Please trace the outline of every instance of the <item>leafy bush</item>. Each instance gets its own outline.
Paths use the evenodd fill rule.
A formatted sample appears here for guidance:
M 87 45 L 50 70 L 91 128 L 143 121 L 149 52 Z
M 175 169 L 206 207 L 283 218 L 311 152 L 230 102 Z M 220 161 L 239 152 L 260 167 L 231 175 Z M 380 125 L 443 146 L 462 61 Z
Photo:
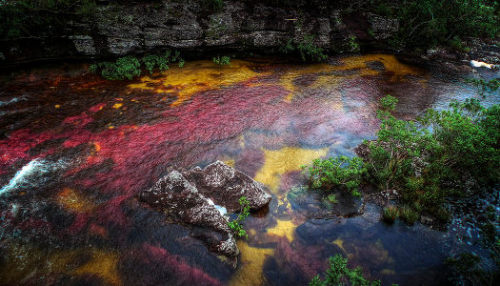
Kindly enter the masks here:
M 324 159 L 315 159 L 311 167 L 308 168 L 308 175 L 310 184 L 312 188 L 319 189 L 330 190 L 336 188 L 340 188 L 349 191 L 355 196 L 361 196 L 358 189 L 365 171 L 362 160 L 359 157 L 349 158 L 345 156 L 340 156 L 340 157 Z
M 386 222 L 391 224 L 398 218 L 399 214 L 398 208 L 391 206 L 383 209 L 382 219 Z
M 370 286 L 380 286 L 381 284 L 380 280 L 370 281 L 362 276 L 363 275 L 361 267 L 357 267 L 353 269 L 347 268 L 347 263 L 348 259 L 343 257 L 339 253 L 333 257 L 329 257 L 329 267 L 324 275 L 324 280 L 321 279 L 320 275 L 317 275 L 310 281 L 309 286 L 340 286 L 347 285 Z
M 122 80 L 126 79 L 130 80 L 141 75 L 141 63 L 144 64 L 144 67 L 151 75 L 157 67 L 161 71 L 169 70 L 169 64 L 172 63 L 178 62 L 179 67 L 184 67 L 184 60 L 180 56 L 180 52 L 176 50 L 173 54 L 169 49 L 162 55 L 146 55 L 139 61 L 136 57 L 128 56 L 117 59 L 115 63 L 109 62 L 104 62 L 92 65 L 89 68 L 89 72 L 96 73 L 100 72 L 103 77 L 109 80 Z
M 122 80 L 126 79 L 130 80 L 135 77 L 140 76 L 141 72 L 140 68 L 141 64 L 137 58 L 130 56 L 128 56 L 117 59 L 115 63 L 109 62 L 104 62 L 89 66 L 90 71 L 95 73 L 99 71 L 103 77 L 109 80 Z
M 327 60 L 327 55 L 323 53 L 323 49 L 315 44 L 313 35 L 305 35 L 302 39 L 297 41 L 290 38 L 280 49 L 282 53 L 286 54 L 298 52 L 301 58 L 304 62 L 308 61 L 319 62 Z
M 240 212 L 235 220 L 229 222 L 228 225 L 235 235 L 237 237 L 243 237 L 248 238 L 248 236 L 241 223 L 249 216 L 250 212 L 250 207 L 249 202 L 245 196 L 241 196 L 239 200 L 240 208 Z
M 498 1 L 482 0 L 456 0 L 452 1 L 432 0 L 410 0 L 398 1 L 376 0 L 371 2 L 372 7 L 370 9 L 383 15 L 396 18 L 400 20 L 400 28 L 397 35 L 397 39 L 394 42 L 402 48 L 407 47 L 431 47 L 439 44 L 450 45 L 455 44 L 465 37 L 494 37 L 500 31 L 498 5 Z
M 230 57 L 228 56 L 221 56 L 223 57 L 217 56 L 219 57 L 215 57 L 212 59 L 214 63 L 220 66 L 227 65 L 231 64 L 230 63 Z
M 369 180 L 382 190 L 395 189 L 400 192 L 402 203 L 407 204 L 400 212 L 400 217 L 410 224 L 416 220 L 420 212 L 426 212 L 443 219 L 448 218 L 442 205 L 446 197 L 468 195 L 480 190 L 489 189 L 499 182 L 500 174 L 500 131 L 500 104 L 485 109 L 476 98 L 468 99 L 462 103 L 454 102 L 449 110 L 438 111 L 431 109 L 415 122 L 396 119 L 391 113 L 395 106 L 395 98 L 386 97 L 381 100 L 382 109 L 378 113 L 381 123 L 377 141 L 365 142 L 369 149 L 368 155 L 364 160 Z
M 377 139 L 369 142 L 365 141 L 359 148 L 362 159 L 341 157 L 315 160 L 309 170 L 309 179 L 312 187 L 326 190 L 341 187 L 358 194 L 357 189 L 362 182 L 370 183 L 382 191 L 397 190 L 402 208 L 384 208 L 383 219 L 391 223 L 398 217 L 409 224 L 414 224 L 423 212 L 445 222 L 450 217 L 444 206 L 445 199 L 458 196 L 468 196 L 493 190 L 499 183 L 500 175 L 500 105 L 497 104 L 485 109 L 477 98 L 470 98 L 461 103 L 453 102 L 448 110 L 439 111 L 430 109 L 420 118 L 414 121 L 399 120 L 392 115 L 398 100 L 390 95 L 379 100 L 381 107 L 377 114 L 381 122 L 380 129 L 377 133 Z

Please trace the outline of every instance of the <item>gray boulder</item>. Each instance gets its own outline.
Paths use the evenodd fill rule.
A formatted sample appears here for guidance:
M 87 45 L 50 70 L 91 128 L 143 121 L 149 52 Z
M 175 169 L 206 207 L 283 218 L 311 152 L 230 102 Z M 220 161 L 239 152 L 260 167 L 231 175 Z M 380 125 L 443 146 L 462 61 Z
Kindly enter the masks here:
M 238 211 L 240 207 L 238 200 L 242 196 L 246 196 L 250 203 L 251 208 L 255 210 L 263 207 L 269 203 L 271 199 L 270 194 L 266 192 L 264 186 L 244 174 L 221 162 L 217 161 L 202 169 L 198 167 L 183 173 L 175 170 L 157 181 L 153 187 L 140 193 L 140 200 L 157 210 L 162 212 L 172 221 L 197 227 L 198 231 L 197 237 L 203 240 L 210 248 L 221 254 L 231 257 L 237 256 L 239 252 L 231 230 L 228 225 L 229 220 L 226 214 L 226 209 L 230 212 Z M 205 229 L 207 233 L 199 235 L 200 229 Z

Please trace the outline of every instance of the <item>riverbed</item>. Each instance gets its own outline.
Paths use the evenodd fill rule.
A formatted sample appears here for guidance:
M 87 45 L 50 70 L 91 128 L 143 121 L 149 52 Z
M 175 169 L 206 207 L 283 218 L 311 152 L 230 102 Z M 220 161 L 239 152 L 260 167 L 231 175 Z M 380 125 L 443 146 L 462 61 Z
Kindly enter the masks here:
M 449 75 L 402 63 L 392 55 L 371 54 L 366 55 L 333 58 L 323 64 L 290 64 L 278 59 L 234 59 L 229 66 L 220 67 L 210 61 L 190 61 L 183 68 L 173 67 L 163 73 L 145 74 L 133 81 L 108 81 L 86 72 L 87 64 L 66 64 L 34 68 L 2 76 L 0 95 L 0 284 L 63 285 L 306 285 L 315 274 L 325 271 L 329 257 L 339 253 L 349 258 L 349 265 L 362 267 L 367 278 L 381 280 L 383 284 L 398 283 L 402 285 L 441 285 L 449 283 L 444 261 L 448 256 L 467 250 L 480 251 L 473 245 L 474 237 L 464 239 L 451 228 L 436 230 L 418 223 L 413 226 L 403 224 L 387 225 L 380 221 L 380 207 L 362 200 L 343 202 L 348 206 L 331 208 L 316 195 L 305 190 L 301 167 L 315 159 L 338 155 L 354 155 L 354 148 L 364 140 L 374 138 L 379 124 L 376 114 L 378 100 L 388 93 L 399 99 L 396 116 L 411 120 L 428 108 L 445 108 L 452 99 L 463 99 L 475 94 L 475 89 L 462 81 L 470 75 Z M 203 229 L 170 223 L 162 215 L 137 201 L 137 195 L 173 169 L 205 166 L 219 159 L 266 185 L 273 197 L 268 209 L 251 215 L 244 224 L 250 238 L 237 242 L 242 254 L 235 263 L 211 252 L 195 235 Z

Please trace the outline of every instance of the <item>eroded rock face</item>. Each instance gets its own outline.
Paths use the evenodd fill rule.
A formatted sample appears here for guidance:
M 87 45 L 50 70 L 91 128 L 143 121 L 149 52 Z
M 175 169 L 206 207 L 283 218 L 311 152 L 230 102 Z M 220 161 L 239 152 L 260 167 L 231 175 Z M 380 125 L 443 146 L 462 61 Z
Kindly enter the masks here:
M 164 177 L 158 180 L 152 188 L 144 191 L 140 195 L 140 200 L 163 213 L 170 219 L 176 222 L 183 223 L 199 227 L 197 236 L 206 242 L 210 248 L 221 254 L 232 257 L 239 254 L 236 242 L 228 225 L 229 220 L 225 215 L 224 208 L 231 212 L 239 210 L 240 206 L 238 201 L 241 196 L 247 196 L 252 209 L 258 209 L 268 204 L 272 197 L 265 190 L 264 186 L 244 174 L 221 162 L 218 161 L 202 169 L 198 167 L 183 173 L 174 170 Z M 199 235 L 199 228 L 207 229 L 207 235 Z
M 202 169 L 197 167 L 185 173 L 189 181 L 193 182 L 201 193 L 212 200 L 215 204 L 223 206 L 230 212 L 234 212 L 239 210 L 240 206 L 238 201 L 241 196 L 245 196 L 250 203 L 251 209 L 256 210 L 261 208 L 269 203 L 271 199 L 271 195 L 265 191 L 264 185 L 256 181 L 244 174 L 227 165 L 220 161 L 216 161 Z

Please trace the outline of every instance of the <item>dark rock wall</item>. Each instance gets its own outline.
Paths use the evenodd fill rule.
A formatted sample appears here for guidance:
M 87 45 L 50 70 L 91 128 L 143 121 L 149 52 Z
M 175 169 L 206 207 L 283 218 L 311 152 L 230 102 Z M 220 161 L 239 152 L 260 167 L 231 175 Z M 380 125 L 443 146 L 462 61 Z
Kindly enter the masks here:
M 106 3 L 100 2 L 94 14 L 84 16 L 73 13 L 61 13 L 58 26 L 41 27 L 39 31 L 29 37 L 0 40 L 0 61 L 3 65 L 41 60 L 73 58 L 78 59 L 92 58 L 96 59 L 142 53 L 169 48 L 199 54 L 220 51 L 254 51 L 258 53 L 274 53 L 290 39 L 301 40 L 306 35 L 314 35 L 314 42 L 329 52 L 350 52 L 357 48 L 352 45 L 352 40 L 361 41 L 362 46 L 386 38 L 397 30 L 398 22 L 371 14 L 356 13 L 346 14 L 346 9 L 352 9 L 350 1 L 320 1 L 323 5 L 317 4 L 313 1 L 306 1 L 299 7 L 279 5 L 278 1 L 227 1 L 220 12 L 202 5 L 203 1 L 195 0 L 176 1 L 162 0 Z M 373 31 L 368 36 L 367 30 Z

